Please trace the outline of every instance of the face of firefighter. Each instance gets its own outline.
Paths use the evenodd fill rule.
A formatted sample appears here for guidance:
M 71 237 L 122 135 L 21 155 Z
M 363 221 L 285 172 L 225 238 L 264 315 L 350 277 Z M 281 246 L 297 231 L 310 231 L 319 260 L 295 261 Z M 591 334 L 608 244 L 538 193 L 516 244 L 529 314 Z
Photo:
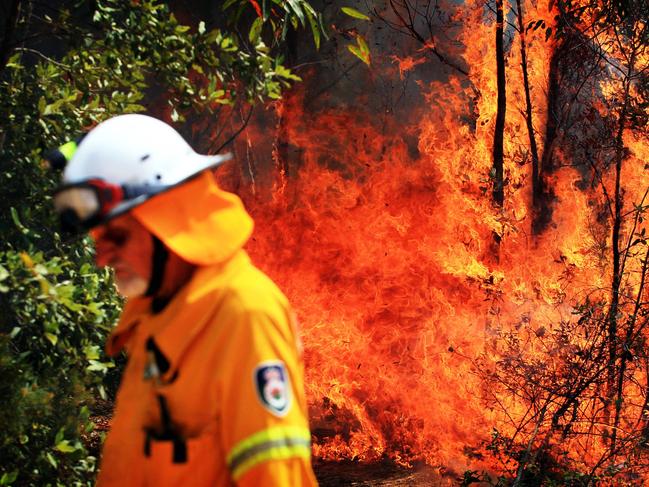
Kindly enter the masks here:
M 152 271 L 153 240 L 151 234 L 135 218 L 128 214 L 124 214 L 96 228 L 92 232 L 96 247 L 95 262 L 100 267 L 110 266 L 114 269 L 116 285 L 119 293 L 128 298 L 144 295 L 148 287 Z

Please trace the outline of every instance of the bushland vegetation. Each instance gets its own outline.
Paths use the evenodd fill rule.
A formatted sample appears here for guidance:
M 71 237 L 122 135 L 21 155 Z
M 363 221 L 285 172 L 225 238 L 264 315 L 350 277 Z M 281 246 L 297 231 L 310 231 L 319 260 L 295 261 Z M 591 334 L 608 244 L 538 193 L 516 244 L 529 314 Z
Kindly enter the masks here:
M 96 452 L 89 451 L 87 439 L 95 426 L 90 418 L 100 398 L 112 398 L 118 381 L 115 363 L 104 355 L 103 343 L 123 304 L 114 291 L 110 272 L 94 268 L 92 243 L 87 237 L 61 235 L 54 216 L 50 197 L 61 176 L 43 163 L 44 154 L 112 115 L 145 111 L 174 123 L 200 149 L 218 150 L 235 136 L 241 124 L 227 122 L 232 111 L 244 111 L 258 101 L 280 98 L 282 89 L 298 79 L 282 62 L 282 45 L 288 32 L 304 28 L 318 45 L 322 32 L 320 16 L 306 1 L 275 2 L 230 0 L 221 4 L 218 14 L 210 16 L 212 2 L 197 2 L 197 10 L 182 23 L 167 4 L 152 0 L 126 2 L 117 0 L 37 2 L 28 0 L 10 0 L 0 6 L 0 150 L 1 168 L 0 230 L 0 485 L 91 485 L 97 468 Z M 199 129 L 206 124 L 183 124 L 183 120 L 216 120 L 217 132 L 206 134 Z

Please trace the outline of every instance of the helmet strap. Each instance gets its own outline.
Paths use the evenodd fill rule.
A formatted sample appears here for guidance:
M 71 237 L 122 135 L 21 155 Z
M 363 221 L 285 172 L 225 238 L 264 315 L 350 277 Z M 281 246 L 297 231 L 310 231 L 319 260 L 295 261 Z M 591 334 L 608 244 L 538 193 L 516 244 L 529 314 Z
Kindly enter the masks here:
M 164 277 L 165 269 L 169 254 L 167 249 L 160 239 L 156 236 L 152 235 L 153 242 L 152 269 L 149 284 L 145 296 L 149 297 L 154 296 L 160 290 Z

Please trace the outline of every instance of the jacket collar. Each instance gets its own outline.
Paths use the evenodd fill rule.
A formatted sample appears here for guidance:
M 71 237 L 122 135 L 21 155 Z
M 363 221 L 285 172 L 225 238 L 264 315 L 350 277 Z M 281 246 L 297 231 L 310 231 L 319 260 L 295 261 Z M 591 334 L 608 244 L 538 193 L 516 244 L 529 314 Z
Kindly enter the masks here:
M 135 335 L 144 334 L 146 340 L 152 338 L 159 350 L 171 364 L 169 370 L 165 373 L 165 377 L 172 377 L 184 352 L 187 348 L 210 322 L 215 310 L 220 306 L 226 285 L 241 266 L 251 262 L 245 251 L 241 250 L 226 262 L 209 266 L 199 267 L 190 280 L 172 299 L 166 307 L 158 314 L 151 313 L 151 298 L 132 298 L 127 302 L 119 322 L 107 341 L 106 350 L 110 356 L 115 356 L 124 348 L 128 349 L 133 346 Z

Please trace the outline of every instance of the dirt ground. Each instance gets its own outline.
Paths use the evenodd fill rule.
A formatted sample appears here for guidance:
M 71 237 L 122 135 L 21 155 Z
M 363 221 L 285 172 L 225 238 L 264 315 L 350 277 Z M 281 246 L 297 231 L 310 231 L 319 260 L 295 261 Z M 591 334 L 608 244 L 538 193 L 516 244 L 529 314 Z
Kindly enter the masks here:
M 387 464 L 380 464 L 363 465 L 350 462 L 316 462 L 313 467 L 321 487 L 340 487 L 344 486 L 365 487 L 437 487 L 453 485 L 457 485 L 458 481 L 451 477 L 441 475 L 433 468 L 426 466 L 421 466 L 410 469 L 404 469 Z

